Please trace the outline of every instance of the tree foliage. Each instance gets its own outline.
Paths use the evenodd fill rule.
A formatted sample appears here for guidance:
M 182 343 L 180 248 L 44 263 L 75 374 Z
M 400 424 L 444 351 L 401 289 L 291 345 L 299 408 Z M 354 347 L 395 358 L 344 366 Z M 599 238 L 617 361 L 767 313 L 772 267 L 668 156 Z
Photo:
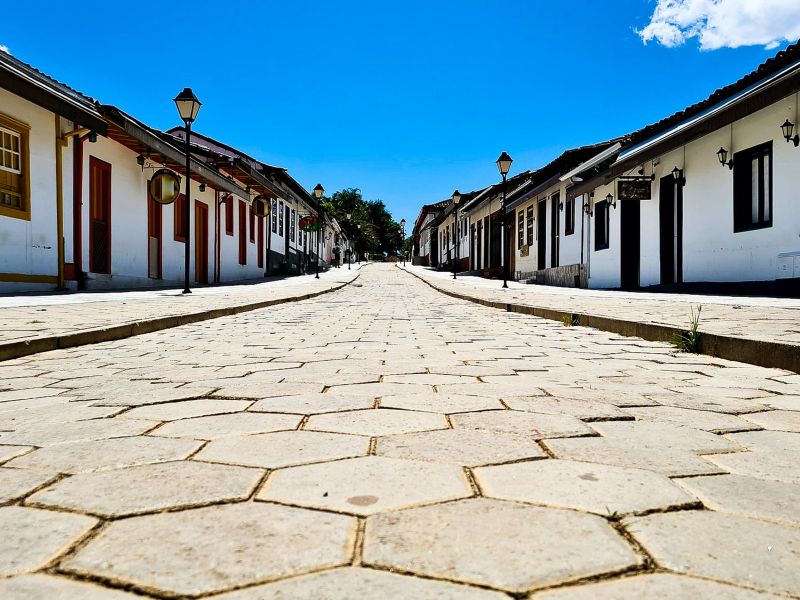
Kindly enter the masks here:
M 372 254 L 383 253 L 390 255 L 397 255 L 402 249 L 402 237 L 400 233 L 400 225 L 395 221 L 383 202 L 379 200 L 365 200 L 362 196 L 361 191 L 356 188 L 347 188 L 333 193 L 330 197 L 323 197 L 323 204 L 325 211 L 335 217 L 346 234 L 356 252 L 360 253 L 367 252 Z

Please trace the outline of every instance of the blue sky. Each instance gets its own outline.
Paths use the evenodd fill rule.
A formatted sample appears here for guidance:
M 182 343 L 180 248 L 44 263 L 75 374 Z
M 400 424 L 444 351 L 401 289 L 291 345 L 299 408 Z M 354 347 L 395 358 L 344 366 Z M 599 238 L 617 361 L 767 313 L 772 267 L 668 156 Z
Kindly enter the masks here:
M 191 86 L 204 104 L 194 127 L 266 162 L 286 167 L 309 190 L 319 181 L 330 191 L 346 187 L 359 187 L 367 198 L 383 199 L 396 217 L 413 221 L 420 205 L 448 197 L 455 187 L 467 192 L 497 180 L 496 157 L 504 149 L 515 159 L 511 174 L 542 165 L 568 147 L 596 142 L 636 129 L 684 107 L 744 75 L 778 50 L 760 45 L 702 51 L 697 37 L 671 48 L 653 39 L 646 46 L 636 31 L 649 25 L 657 0 L 576 0 L 565 2 L 524 0 L 380 1 L 209 2 L 202 0 L 190 3 L 163 3 L 154 10 L 126 2 L 54 2 L 27 2 L 4 8 L 8 22 L 35 24 L 36 28 L 4 27 L 0 41 L 12 54 L 104 103 L 114 104 L 151 125 L 164 129 L 180 124 L 172 99 L 184 86 Z

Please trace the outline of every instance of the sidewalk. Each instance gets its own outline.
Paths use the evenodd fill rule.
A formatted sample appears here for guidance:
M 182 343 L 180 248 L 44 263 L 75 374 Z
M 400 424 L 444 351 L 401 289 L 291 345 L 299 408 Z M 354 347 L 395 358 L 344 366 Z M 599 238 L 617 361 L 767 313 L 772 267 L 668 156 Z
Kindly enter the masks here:
M 800 299 L 673 294 L 563 288 L 509 282 L 509 289 L 502 289 L 502 281 L 462 275 L 453 281 L 452 274 L 407 264 L 405 269 L 444 293 L 516 312 L 523 312 L 556 320 L 572 314 L 579 314 L 580 324 L 628 335 L 635 335 L 652 340 L 670 341 L 673 332 L 689 329 L 692 308 L 702 307 L 699 330 L 702 334 L 700 352 L 718 357 L 761 365 L 800 371 Z
M 340 268 L 321 273 L 319 280 L 312 275 L 267 279 L 263 282 L 194 288 L 191 295 L 183 295 L 179 289 L 60 294 L 54 293 L 11 296 L 0 296 L 0 361 L 43 351 L 123 338 L 193 322 L 215 318 L 311 297 L 339 289 L 356 278 L 362 265 L 354 264 L 351 270 Z

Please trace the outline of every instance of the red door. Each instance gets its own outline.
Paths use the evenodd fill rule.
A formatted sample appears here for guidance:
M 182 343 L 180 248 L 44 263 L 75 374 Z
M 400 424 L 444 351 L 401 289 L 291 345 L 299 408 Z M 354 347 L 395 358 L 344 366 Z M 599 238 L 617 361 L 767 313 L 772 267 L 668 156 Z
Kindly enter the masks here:
M 257 246 L 258 260 L 257 264 L 259 268 L 263 268 L 264 262 L 264 217 L 257 217 L 258 223 Z
M 111 268 L 111 165 L 94 157 L 90 157 L 90 184 L 89 193 L 90 197 L 89 266 L 91 272 L 110 274 Z
M 162 205 L 154 200 L 148 192 L 148 277 L 155 279 L 162 279 Z
M 208 283 L 208 238 L 209 234 L 208 227 L 208 206 L 201 202 L 195 202 L 195 281 L 199 283 Z

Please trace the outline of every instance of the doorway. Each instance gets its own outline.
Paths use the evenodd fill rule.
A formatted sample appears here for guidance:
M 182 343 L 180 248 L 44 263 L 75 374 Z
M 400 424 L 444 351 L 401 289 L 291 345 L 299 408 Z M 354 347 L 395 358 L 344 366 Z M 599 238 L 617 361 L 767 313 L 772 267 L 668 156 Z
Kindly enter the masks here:
M 678 184 L 673 176 L 670 175 L 660 178 L 659 203 L 660 258 L 661 284 L 673 284 L 682 282 L 682 232 L 683 210 L 682 186 Z
M 559 194 L 555 194 L 551 196 L 551 259 L 550 265 L 552 269 L 559 266 L 559 242 L 560 212 L 559 208 L 560 198 Z
M 491 268 L 490 259 L 490 252 L 489 254 L 490 246 L 490 217 L 486 216 L 488 217 L 484 217 L 483 224 L 484 239 L 483 240 L 484 245 L 483 262 L 483 268 Z
M 111 267 L 111 165 L 94 157 L 90 157 L 90 200 L 89 263 L 90 271 L 96 273 L 110 274 Z
M 195 202 L 195 281 L 202 284 L 208 283 L 208 209 L 207 205 L 201 202 Z
M 148 277 L 154 279 L 162 279 L 162 205 L 154 200 L 148 192 Z
M 634 289 L 639 287 L 640 281 L 640 228 L 641 202 L 636 200 L 619 201 L 620 212 L 620 219 L 621 285 L 622 289 Z
M 537 270 L 542 270 L 546 268 L 546 200 L 543 200 L 537 203 Z

